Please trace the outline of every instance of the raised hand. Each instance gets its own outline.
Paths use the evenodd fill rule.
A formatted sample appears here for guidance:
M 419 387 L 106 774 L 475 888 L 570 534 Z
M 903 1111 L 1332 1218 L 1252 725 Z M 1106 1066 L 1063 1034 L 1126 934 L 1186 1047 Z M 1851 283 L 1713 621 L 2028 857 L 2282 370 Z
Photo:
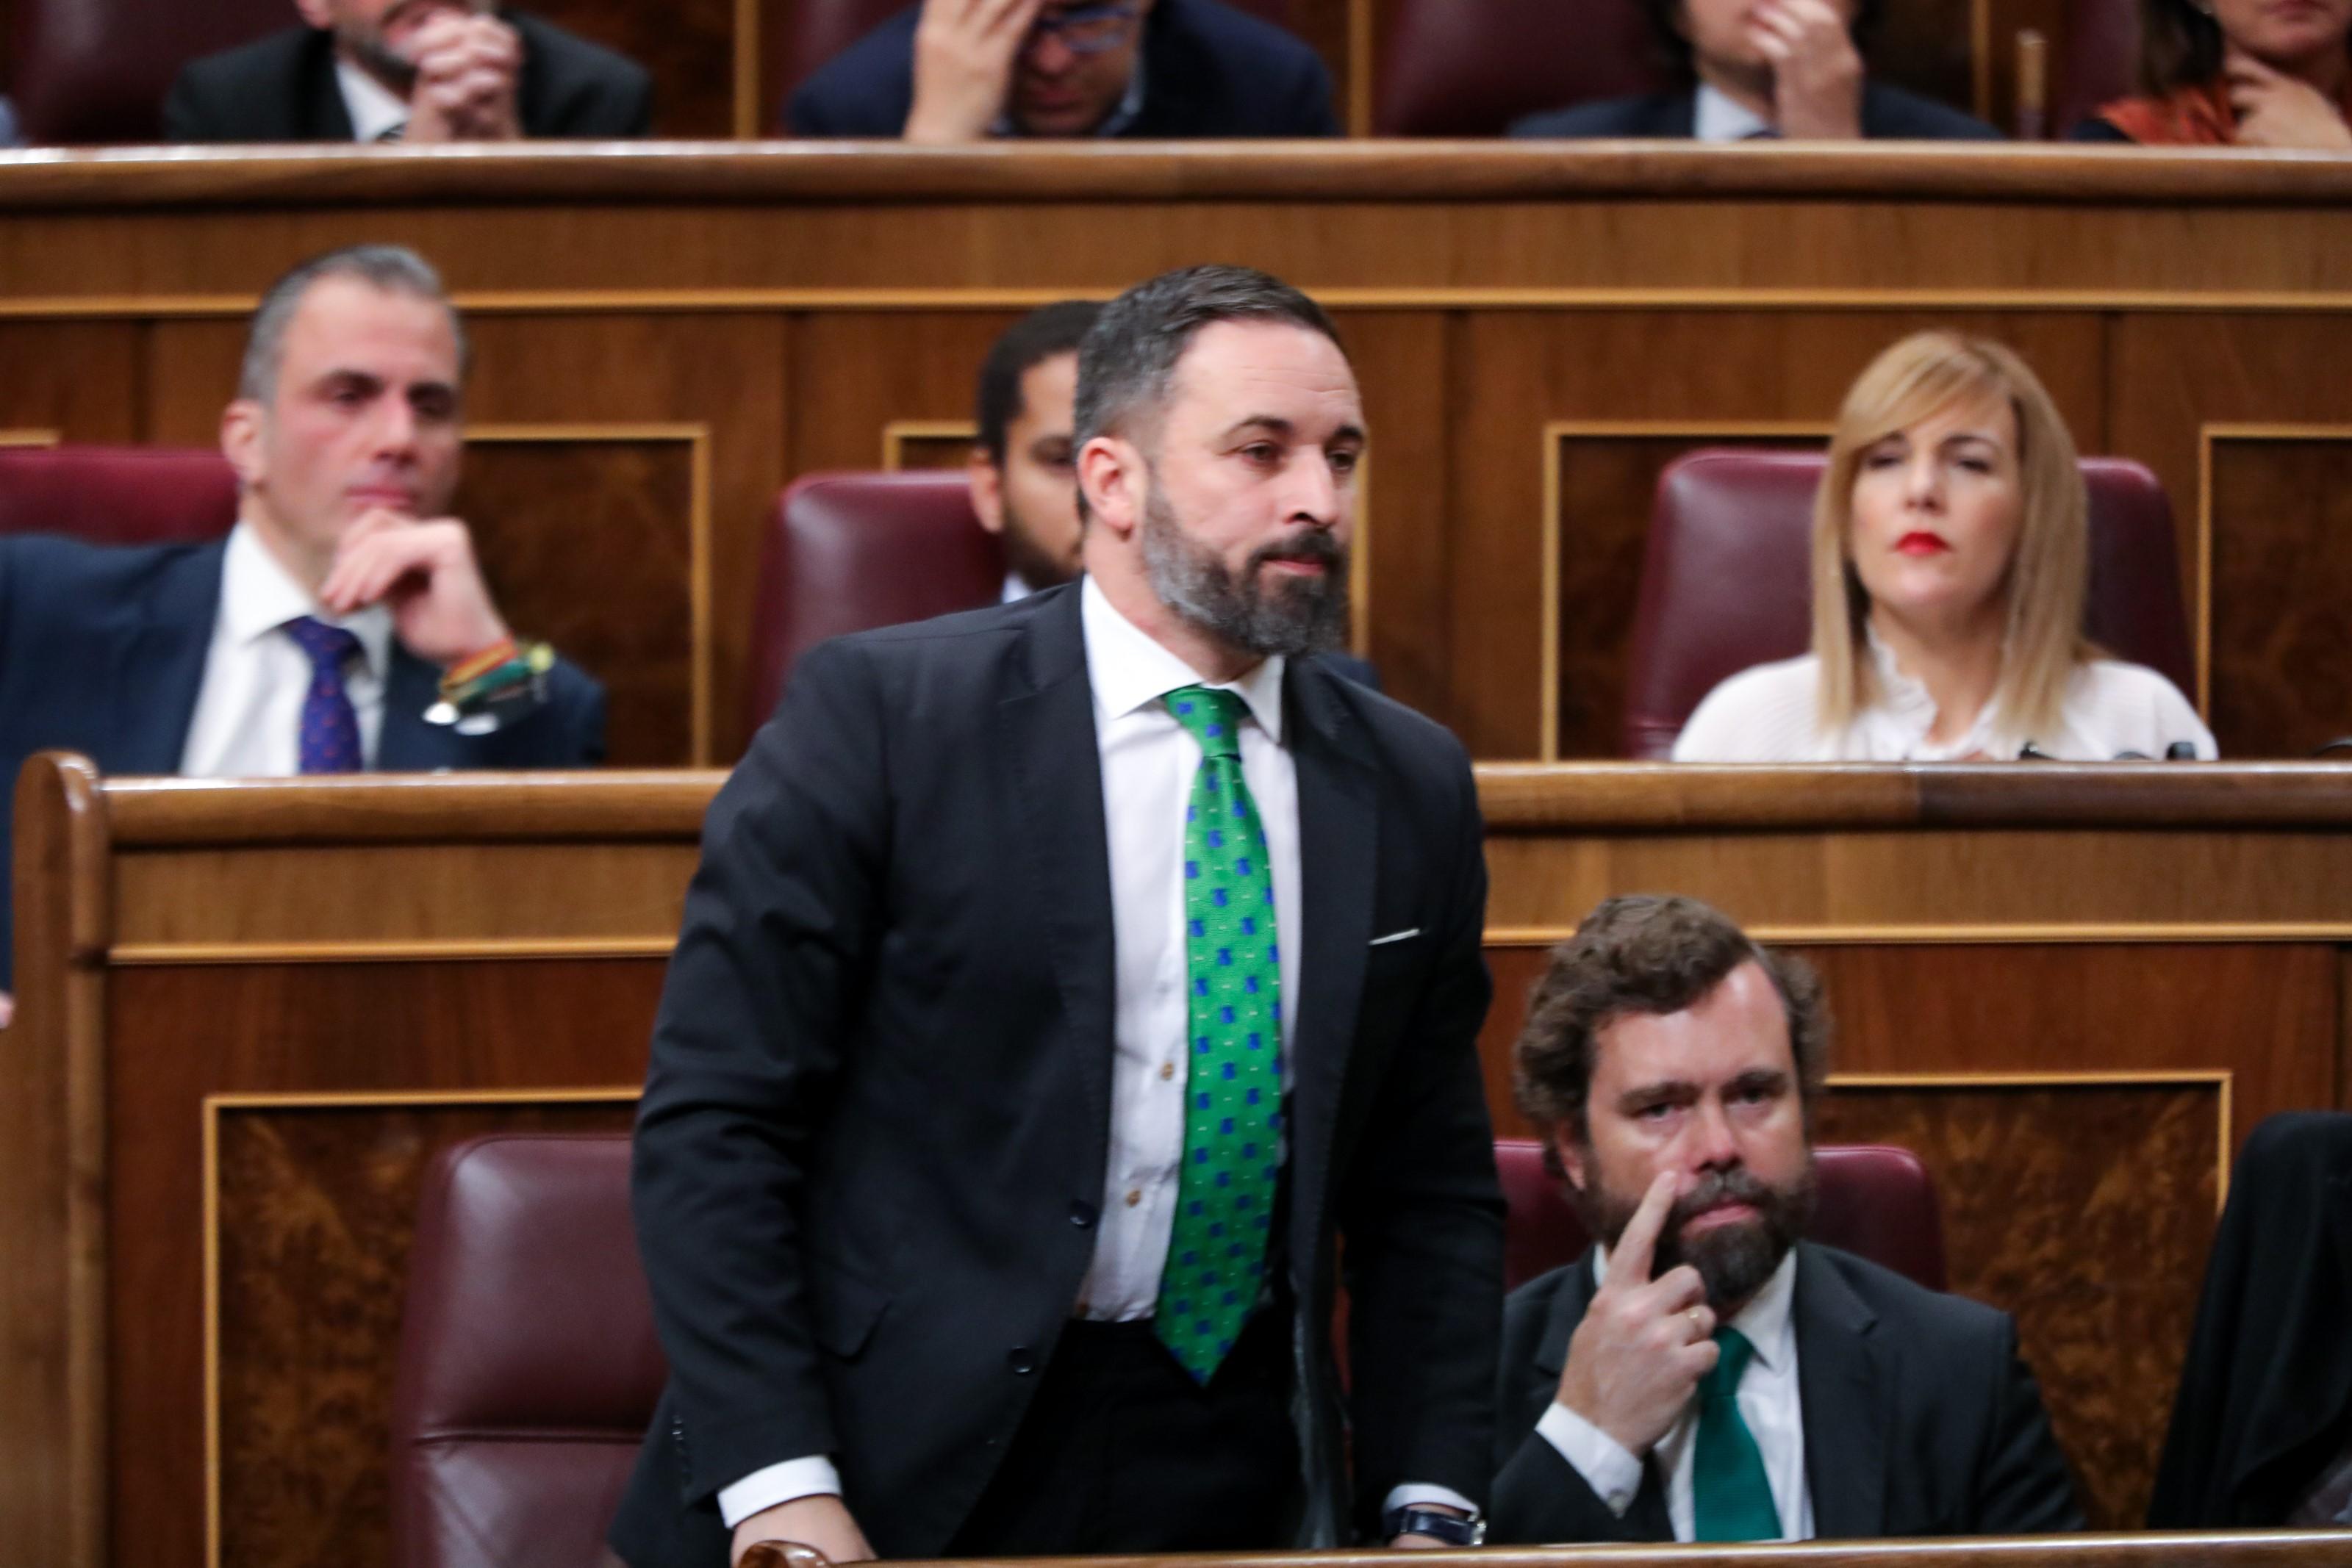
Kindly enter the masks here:
M 2348 128 L 2336 104 L 2305 81 L 2278 70 L 2232 47 L 2224 59 L 2224 81 L 2237 120 L 2237 141 L 2240 145 L 2287 149 L 2340 151 L 2352 149 L 2352 128 Z
M 407 141 L 492 141 L 519 139 L 521 135 L 516 95 L 523 58 L 520 37 L 510 26 L 494 16 L 449 12 L 434 17 L 418 29 L 409 51 L 418 71 L 411 94 L 411 118 L 403 137 Z
M 1043 0 L 924 0 L 915 36 L 913 61 L 913 101 L 903 135 L 909 141 L 949 145 L 982 140 L 1005 109 L 1016 60 L 1040 9 Z
M 1786 139 L 1854 140 L 1861 136 L 1860 110 L 1864 68 L 1843 14 L 1826 0 L 1766 0 L 1755 9 L 1749 26 L 1749 38 L 1772 67 L 1776 130 Z
M 1685 1264 L 1651 1280 L 1655 1243 L 1677 1195 L 1678 1178 L 1672 1171 L 1658 1176 L 1611 1252 L 1606 1280 L 1595 1293 L 1570 1343 L 1556 1400 L 1607 1434 L 1637 1458 L 1645 1456 L 1674 1424 L 1720 1354 L 1713 1342 L 1716 1316 L 1705 1303 L 1705 1286 L 1696 1270 Z
M 380 601 L 389 606 L 398 639 L 414 655 L 446 667 L 502 642 L 509 634 L 478 570 L 466 524 L 452 517 L 422 520 L 385 508 L 368 511 L 345 532 L 317 597 L 323 607 L 338 616 Z

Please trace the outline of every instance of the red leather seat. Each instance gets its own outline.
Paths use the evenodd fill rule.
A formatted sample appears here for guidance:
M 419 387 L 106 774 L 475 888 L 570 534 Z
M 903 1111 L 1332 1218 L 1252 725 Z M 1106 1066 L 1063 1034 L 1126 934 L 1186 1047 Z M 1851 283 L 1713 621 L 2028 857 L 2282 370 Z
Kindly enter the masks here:
M 761 20 L 767 83 L 773 105 L 784 103 L 809 76 L 837 54 L 893 15 L 910 8 L 909 0 L 792 0 L 791 5 L 766 5 Z M 1290 0 L 1226 0 L 1276 25 L 1288 25 Z
M 2063 52 L 2049 96 L 2049 124 L 2052 136 L 2063 138 L 2104 104 L 2138 93 L 2139 0 L 2070 0 L 2064 17 Z
M 984 606 L 1001 598 L 1006 569 L 1001 540 L 982 528 L 971 507 L 965 476 L 959 471 L 813 474 L 791 484 L 779 500 L 763 540 L 751 643 L 746 729 L 756 729 L 772 712 L 797 660 L 819 642 L 837 635 Z
M 435 1159 L 421 1197 L 394 1385 L 391 1470 L 392 1561 L 400 1568 L 571 1568 L 595 1562 L 666 1377 L 629 1214 L 629 1135 L 498 1134 L 451 1146 Z
M 1908 1150 L 1877 1145 L 1817 1147 L 1818 1202 L 1809 1238 L 1889 1267 L 1932 1291 L 1947 1288 L 1939 1209 L 1932 1179 L 1921 1160 Z M 1535 1140 L 1501 1139 L 1495 1146 L 1507 1210 L 1506 1236 L 1506 1286 L 1507 1290 L 1581 1256 L 1590 1239 L 1557 1178 L 1544 1168 L 1541 1144 Z
M 71 446 L 0 448 L 0 534 L 55 532 L 99 544 L 118 545 L 203 541 L 226 534 L 236 520 L 237 489 L 234 472 L 218 452 L 212 449 Z
M 1637 0 L 1487 0 L 1473 5 L 1459 0 L 1397 0 L 1389 11 L 1374 84 L 1374 127 L 1377 134 L 1412 136 L 1496 136 L 1522 115 L 1590 100 L 1661 90 L 1669 80 Z
M 159 133 L 163 99 L 181 68 L 191 59 L 248 42 L 299 23 L 288 0 L 18 0 L 12 80 L 24 136 L 32 144 L 153 141 Z
M 1661 474 L 1644 559 L 1628 674 L 1623 742 L 1629 758 L 1664 758 L 1689 715 L 1721 680 L 1758 664 L 1797 656 L 1811 647 L 1811 507 L 1827 461 L 1822 453 L 1703 450 L 1679 458 Z M 2093 457 L 2081 460 L 2089 496 L 2091 568 L 2085 622 L 2089 636 L 2118 657 L 2155 668 L 2187 694 L 2196 691 L 2194 654 L 2181 597 L 2171 507 L 2153 473 L 2128 459 Z

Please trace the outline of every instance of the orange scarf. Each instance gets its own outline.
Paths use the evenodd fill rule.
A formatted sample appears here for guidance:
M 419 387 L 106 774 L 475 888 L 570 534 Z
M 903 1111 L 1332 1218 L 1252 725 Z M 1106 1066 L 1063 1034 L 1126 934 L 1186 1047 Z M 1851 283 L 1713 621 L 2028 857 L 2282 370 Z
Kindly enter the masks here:
M 2200 86 L 2183 87 L 2161 98 L 2142 97 L 2121 99 L 2103 106 L 2096 114 L 2137 143 L 2158 145 L 2225 146 L 2236 142 L 2236 118 L 2224 82 L 2218 80 Z

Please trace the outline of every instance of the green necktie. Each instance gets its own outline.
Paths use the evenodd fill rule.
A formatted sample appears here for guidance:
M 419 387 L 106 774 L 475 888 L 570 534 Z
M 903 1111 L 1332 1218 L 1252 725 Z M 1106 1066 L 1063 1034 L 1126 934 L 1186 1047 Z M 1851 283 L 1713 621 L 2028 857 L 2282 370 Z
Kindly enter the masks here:
M 1742 1375 L 1755 1351 L 1751 1343 L 1737 1330 L 1726 1326 L 1713 1335 L 1720 1353 L 1717 1364 L 1699 1384 L 1700 1405 L 1693 1462 L 1694 1539 L 1700 1542 L 1779 1540 L 1782 1531 L 1760 1452 L 1737 1406 L 1736 1394 Z
M 1274 897 L 1262 825 L 1243 778 L 1237 736 L 1245 706 L 1235 694 L 1192 685 L 1167 695 L 1169 709 L 1203 752 L 1185 810 L 1184 885 L 1188 969 L 1188 1040 L 1184 1138 L 1175 1213 L 1157 1308 L 1157 1334 L 1197 1382 L 1206 1384 L 1231 1349 L 1260 1295 L 1281 1147 L 1280 999 Z

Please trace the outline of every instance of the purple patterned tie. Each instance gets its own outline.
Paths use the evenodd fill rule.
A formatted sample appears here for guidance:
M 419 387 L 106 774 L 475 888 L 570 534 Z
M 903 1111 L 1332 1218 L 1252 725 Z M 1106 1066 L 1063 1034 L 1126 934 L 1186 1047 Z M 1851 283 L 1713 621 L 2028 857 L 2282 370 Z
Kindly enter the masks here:
M 361 771 L 362 759 L 358 718 L 344 685 L 344 667 L 361 651 L 360 642 L 352 632 L 304 615 L 286 622 L 283 628 L 310 659 L 313 673 L 302 706 L 299 738 L 299 771 L 302 774 Z

